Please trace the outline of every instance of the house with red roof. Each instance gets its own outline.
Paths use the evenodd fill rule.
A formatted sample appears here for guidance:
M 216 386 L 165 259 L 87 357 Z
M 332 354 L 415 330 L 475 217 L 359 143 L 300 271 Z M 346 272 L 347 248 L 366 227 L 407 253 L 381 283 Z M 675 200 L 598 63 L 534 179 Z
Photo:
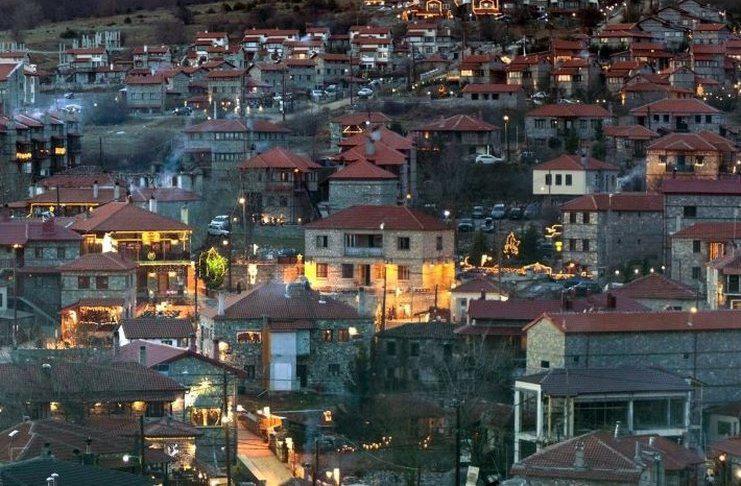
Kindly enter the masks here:
M 238 115 L 242 114 L 245 104 L 238 102 L 245 99 L 247 89 L 248 75 L 245 69 L 215 69 L 208 72 L 206 76 L 207 93 L 215 107 L 217 114 L 235 113 Z
M 579 57 L 566 60 L 557 63 L 552 74 L 553 78 L 553 85 L 557 91 L 558 95 L 562 97 L 583 96 L 587 91 L 597 75 L 599 74 L 599 68 L 591 58 L 583 58 Z
M 66 49 L 60 55 L 60 61 L 57 67 L 57 83 L 61 85 L 73 85 L 84 86 L 95 82 L 95 74 L 98 67 L 109 65 L 109 55 L 105 47 L 99 46 L 95 47 L 82 47 Z
M 450 6 L 442 0 L 424 0 L 418 3 L 412 4 L 402 12 L 402 19 L 406 21 L 418 20 L 419 21 L 434 21 L 440 19 L 444 19 L 452 17 Z
M 305 275 L 314 288 L 353 294 L 361 289 L 366 297 L 375 300 L 371 307 L 381 315 L 380 304 L 386 302 L 386 319 L 409 319 L 418 312 L 426 312 L 437 302 L 438 307 L 448 308 L 449 291 L 454 281 L 454 247 L 453 228 L 438 218 L 405 206 L 387 205 L 361 205 L 341 210 L 326 218 L 314 221 L 305 226 Z
M 439 149 L 448 145 L 456 145 L 462 148 L 463 152 L 473 155 L 478 154 L 491 153 L 500 145 L 499 132 L 500 128 L 474 116 L 459 114 L 445 118 L 441 117 L 434 121 L 426 123 L 419 127 L 412 130 L 411 135 L 418 147 L 423 150 Z
M 23 104 L 24 98 L 24 79 L 23 62 L 16 63 L 0 63 L 0 105 L 3 109 L 3 113 L 13 114 Z
M 320 166 L 305 156 L 297 154 L 281 147 L 276 147 L 242 161 L 237 167 L 242 177 L 242 193 L 246 195 L 248 207 L 253 217 L 265 222 L 298 223 L 309 221 L 314 215 L 314 209 L 311 202 L 311 197 L 318 189 L 318 170 Z
M 592 140 L 597 130 L 612 125 L 613 121 L 612 114 L 604 108 L 598 105 L 578 104 L 546 104 L 538 107 L 528 112 L 525 116 L 525 128 L 528 138 L 534 141 L 547 141 L 554 138 L 562 139 L 572 132 L 581 140 Z
M 395 205 L 400 199 L 400 183 L 397 175 L 365 159 L 361 158 L 348 164 L 329 176 L 329 192 L 327 210 L 330 214 L 356 205 Z
M 329 125 L 331 141 L 333 146 L 338 144 L 342 139 L 356 135 L 361 134 L 370 128 L 381 127 L 387 127 L 391 122 L 391 118 L 381 112 L 374 112 L 351 112 L 344 114 L 332 119 Z
M 606 159 L 611 162 L 621 164 L 645 157 L 647 145 L 654 139 L 659 137 L 659 134 L 652 130 L 640 125 L 621 125 L 619 126 L 609 126 L 604 128 L 605 143 L 606 149 Z
M 741 243 L 740 223 L 733 220 L 718 222 L 699 222 L 684 228 L 668 236 L 671 242 L 671 272 L 672 278 L 694 289 L 698 292 L 703 292 L 707 279 L 707 268 L 710 263 L 735 252 Z
M 470 302 L 477 300 L 507 300 L 509 293 L 490 280 L 485 278 L 474 278 L 456 285 L 451 291 L 451 320 L 456 323 L 467 320 L 468 312 Z
M 124 82 L 126 90 L 126 99 L 127 107 L 130 111 L 138 113 L 161 113 L 165 108 L 167 79 L 158 73 L 152 75 L 134 76 L 128 75 Z
M 692 43 L 695 44 L 716 45 L 723 44 L 731 37 L 731 30 L 725 23 L 700 23 L 695 26 L 692 32 Z
M 491 107 L 496 108 L 516 108 L 523 98 L 523 90 L 521 86 L 495 83 L 472 83 L 465 86 L 461 91 L 462 97 L 467 100 L 473 102 L 482 102 Z
M 741 345 L 741 310 L 693 310 L 689 311 L 592 312 L 545 313 L 523 328 L 527 335 L 527 372 L 546 375 L 562 368 L 566 374 L 594 371 L 599 368 L 611 369 L 613 373 L 622 373 L 621 367 L 650 366 L 657 366 L 668 372 L 681 376 L 682 383 L 691 378 L 702 384 L 703 403 L 720 403 L 739 399 L 734 383 L 738 375 L 731 365 L 738 358 L 737 353 L 728 353 Z M 683 406 L 677 408 L 683 412 L 677 417 L 676 427 L 672 427 L 672 421 L 661 423 L 664 429 L 681 429 L 661 435 L 681 436 L 687 425 Z M 622 377 L 634 383 L 639 382 L 636 375 L 625 373 Z M 631 430 L 628 421 L 615 417 L 612 422 L 619 420 Z M 574 380 L 571 374 L 572 383 L 579 384 L 581 380 Z M 602 377 L 609 385 L 608 374 Z M 650 424 L 645 424 L 646 430 L 651 430 Z M 653 383 L 655 391 L 661 389 Z M 634 426 L 632 430 L 641 430 Z
M 564 154 L 556 158 L 534 166 L 532 170 L 533 188 L 533 194 L 537 196 L 561 197 L 565 196 L 569 197 L 604 192 L 613 192 L 616 187 L 616 181 L 619 167 L 588 156 L 584 153 L 580 155 L 572 155 Z
M 725 175 L 735 173 L 737 169 L 736 163 L 739 153 L 739 149 L 734 142 L 710 131 L 705 130 L 691 133 L 670 133 L 651 142 L 647 149 L 646 166 L 646 184 L 649 190 L 658 190 L 663 180 L 668 178 L 707 179 L 719 179 Z
M 666 274 L 658 272 L 654 268 L 651 273 L 640 277 L 612 290 L 613 294 L 619 297 L 624 297 L 632 299 L 648 308 L 656 311 L 675 310 L 688 310 L 697 305 L 697 295 L 695 291 L 679 282 L 671 279 Z
M 725 123 L 725 115 L 719 110 L 696 98 L 677 99 L 666 98 L 632 109 L 630 112 L 637 124 L 645 126 L 651 130 L 682 131 L 697 132 L 703 130 L 718 133 L 721 125 Z
M 538 91 L 549 82 L 552 67 L 547 54 L 541 53 L 521 55 L 514 56 L 509 64 L 505 67 L 506 77 L 506 83 L 509 85 L 518 85 L 522 86 L 526 93 L 530 94 Z
M 169 45 L 144 45 L 135 47 L 132 51 L 133 67 L 147 69 L 153 72 L 169 69 L 172 65 L 172 56 Z
M 600 193 L 581 196 L 569 201 L 561 206 L 563 252 L 562 256 L 565 268 L 602 276 L 612 275 L 613 270 L 633 262 L 647 261 L 657 263 L 661 261 L 663 237 L 663 200 L 661 195 L 650 193 Z

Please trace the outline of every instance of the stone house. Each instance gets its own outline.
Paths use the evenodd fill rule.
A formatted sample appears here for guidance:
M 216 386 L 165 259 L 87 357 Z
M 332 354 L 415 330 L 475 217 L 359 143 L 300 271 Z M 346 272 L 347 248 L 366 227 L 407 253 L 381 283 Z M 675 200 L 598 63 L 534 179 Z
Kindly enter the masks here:
M 435 389 L 443 379 L 445 363 L 452 364 L 456 344 L 455 325 L 447 322 L 431 322 L 427 323 L 407 323 L 381 332 L 376 335 L 374 366 L 379 385 L 383 390 L 396 392 L 423 389 Z
M 644 18 L 637 22 L 637 27 L 643 31 L 651 34 L 653 43 L 660 44 L 669 49 L 676 50 L 685 44 L 691 26 L 685 27 L 673 23 L 667 20 L 654 16 L 650 16 Z
M 719 22 L 723 19 L 723 15 L 718 9 L 711 5 L 697 0 L 682 0 L 677 3 L 677 8 L 679 8 L 691 15 L 707 22 Z
M 663 201 L 661 195 L 646 193 L 619 193 L 615 194 L 597 194 L 582 196 L 568 202 L 561 206 L 563 230 L 562 236 L 563 246 L 562 258 L 565 266 L 574 264 L 594 275 L 608 276 L 614 268 L 631 262 L 647 260 L 653 262 L 660 262 L 663 237 Z M 626 234 L 625 228 L 631 228 L 630 232 Z
M 139 341 L 170 346 L 177 348 L 184 349 L 195 347 L 195 329 L 190 319 L 184 319 L 159 316 L 151 317 L 123 318 L 113 332 L 114 347 L 125 346 L 135 341 Z
M 385 314 L 378 308 L 375 313 L 391 320 L 410 318 L 418 312 L 426 312 L 433 305 L 443 308 L 449 307 L 449 292 L 454 280 L 454 232 L 451 226 L 432 216 L 404 206 L 388 206 L 365 205 L 351 207 L 305 226 L 305 275 L 314 288 L 334 292 L 357 293 L 361 287 L 374 295 L 379 303 L 384 300 L 386 304 Z
M 511 63 L 506 66 L 506 83 L 509 85 L 517 85 L 522 86 L 523 90 L 528 94 L 540 91 L 545 89 L 549 82 L 551 70 L 551 64 L 548 60 L 547 56 L 540 54 L 531 54 L 512 57 Z
M 665 6 L 658 10 L 655 15 L 657 19 L 667 22 L 671 25 L 676 27 L 680 27 L 689 31 L 691 31 L 700 23 L 700 19 L 683 9 L 677 6 Z
M 738 230 L 736 221 L 732 222 L 699 222 L 671 234 L 671 272 L 672 278 L 694 289 L 698 292 L 704 294 L 706 290 L 707 275 L 706 268 L 708 263 L 731 253 L 741 245 L 741 234 Z
M 338 84 L 345 80 L 349 73 L 351 65 L 351 59 L 347 54 L 326 53 L 315 55 L 315 58 L 318 84 L 324 86 L 332 84 Z
M 643 126 L 639 125 L 628 125 L 626 126 L 613 126 L 605 127 L 604 131 L 606 150 L 606 159 L 621 166 L 631 166 L 636 159 L 643 159 L 646 155 L 646 148 L 652 140 L 659 137 L 658 133 Z
M 57 82 L 60 84 L 71 84 L 79 86 L 86 86 L 95 83 L 95 72 L 98 67 L 109 65 L 109 56 L 105 47 L 87 47 L 85 48 L 76 48 L 68 49 L 60 53 L 59 63 L 57 67 Z
M 725 122 L 725 117 L 720 110 L 714 108 L 695 98 L 685 99 L 662 99 L 631 110 L 631 114 L 637 124 L 647 127 L 652 130 L 682 131 L 697 132 L 705 130 L 718 133 L 721 125 Z
M 540 106 L 528 112 L 525 117 L 525 129 L 530 139 L 536 141 L 547 141 L 554 138 L 564 139 L 572 130 L 581 141 L 593 140 L 597 131 L 612 124 L 612 114 L 599 105 L 577 104 L 550 104 Z
M 659 189 L 663 180 L 667 178 L 712 179 L 722 178 L 723 174 L 730 174 L 736 171 L 736 160 L 739 152 L 738 148 L 733 141 L 726 139 L 715 133 L 707 131 L 700 131 L 695 133 L 671 133 L 655 140 L 647 147 L 646 170 L 646 183 L 648 190 L 654 191 Z
M 73 261 L 60 266 L 61 280 L 61 339 L 71 339 L 81 323 L 88 325 L 99 325 L 105 323 L 118 322 L 122 318 L 133 317 L 136 307 L 136 277 L 137 263 L 116 252 L 83 254 Z
M 388 66 L 393 48 L 390 28 L 381 26 L 362 25 L 360 26 L 352 26 L 349 30 L 350 50 L 353 56 L 358 59 L 359 66 L 364 69 L 376 69 L 383 70 Z
M 599 73 L 599 69 L 590 59 L 574 58 L 558 63 L 553 72 L 553 84 L 559 96 L 564 97 L 581 96 L 585 95 Z
M 509 294 L 501 290 L 499 286 L 489 280 L 481 278 L 474 278 L 455 286 L 451 291 L 451 321 L 457 323 L 468 320 L 468 311 L 470 302 L 476 300 L 507 300 Z
M 276 147 L 241 162 L 238 166 L 241 176 L 243 194 L 247 197 L 251 213 L 263 221 L 275 221 L 292 223 L 299 223 L 310 220 L 314 214 L 311 197 L 318 189 L 318 170 L 320 166 L 307 158 L 280 147 Z
M 676 310 L 689 310 L 697 305 L 697 292 L 677 281 L 671 279 L 664 274 L 658 273 L 654 270 L 650 273 L 633 280 L 620 287 L 615 288 L 610 292 L 619 297 L 626 297 L 634 300 L 649 309 L 657 311 Z
M 310 390 L 336 392 L 344 390 L 352 365 L 363 347 L 367 352 L 373 332 L 372 320 L 362 317 L 349 305 L 322 295 L 309 287 L 304 280 L 285 285 L 274 283 L 267 284 L 233 298 L 226 303 L 221 299 L 217 308 L 205 307 L 201 314 L 199 337 L 205 355 L 243 370 L 258 390 L 291 391 Z
M 504 84 L 505 80 L 505 67 L 498 57 L 491 54 L 469 54 L 467 55 L 461 55 L 460 65 L 459 69 L 460 75 L 459 83 L 462 85 L 467 84 Z
M 242 161 L 256 152 L 263 152 L 273 147 L 285 144 L 287 135 L 291 130 L 268 121 L 249 118 L 247 120 L 241 119 L 218 119 L 210 120 L 188 127 L 184 131 L 186 137 L 185 158 L 190 164 L 202 168 L 208 176 L 213 172 L 217 175 L 225 177 Z
M 164 45 L 156 46 L 143 45 L 135 47 L 132 51 L 133 67 L 136 69 L 147 69 L 153 72 L 157 72 L 161 70 L 168 69 L 172 66 L 172 55 L 169 46 Z
M 398 202 L 400 190 L 398 176 L 366 160 L 360 159 L 346 166 L 329 176 L 328 183 L 329 190 L 328 203 L 328 210 L 330 214 L 356 205 L 393 205 Z
M 693 44 L 718 45 L 723 44 L 728 40 L 731 35 L 731 30 L 726 24 L 718 23 L 700 23 L 693 28 L 691 40 Z
M 613 94 L 617 94 L 632 77 L 646 69 L 642 63 L 636 60 L 620 61 L 615 60 L 610 63 L 605 73 L 605 80 L 608 91 Z
M 413 50 L 412 54 L 416 53 L 420 53 L 426 56 L 437 53 L 439 49 L 437 41 L 437 24 L 433 22 L 414 22 L 407 25 L 407 31 L 405 37 L 405 42 Z
M 272 93 L 280 94 L 282 96 L 283 92 L 291 92 L 291 83 L 290 78 L 286 64 L 282 62 L 265 62 L 261 63 L 256 63 L 248 69 L 252 78 L 257 82 L 269 87 Z
M 613 49 L 624 49 L 636 43 L 652 39 L 652 35 L 637 28 L 636 23 L 619 23 L 611 24 L 609 23 L 602 26 L 601 31 L 594 36 L 596 41 L 600 45 L 606 45 Z
M 235 113 L 240 116 L 244 108 L 244 104 L 240 102 L 245 99 L 247 76 L 245 69 L 218 69 L 209 71 L 206 77 L 206 81 L 209 99 L 216 105 L 215 109 L 221 113 Z
M 131 111 L 137 113 L 160 113 L 164 111 L 166 98 L 166 83 L 164 78 L 160 75 L 147 75 L 143 76 L 129 76 L 125 79 L 127 108 Z
M 289 75 L 289 86 L 291 92 L 299 94 L 306 94 L 313 89 L 321 88 L 323 85 L 317 74 L 317 64 L 314 58 L 289 58 L 285 60 Z
M 371 126 L 388 128 L 391 120 L 388 116 L 380 112 L 363 112 L 361 113 L 347 113 L 331 120 L 329 125 L 331 141 L 333 147 L 346 138 L 361 134 Z
M 616 187 L 616 181 L 619 168 L 613 165 L 585 155 L 568 155 L 564 154 L 552 160 L 533 166 L 532 173 L 533 194 L 537 196 L 560 197 L 570 197 L 581 195 L 614 191 Z
M 25 78 L 23 70 L 23 63 L 0 63 L 0 105 L 3 114 L 12 114 L 22 106 L 24 99 L 24 88 Z
M 465 86 L 461 91 L 463 99 L 472 102 L 478 102 L 483 103 L 492 108 L 505 108 L 514 109 L 523 101 L 523 90 L 521 86 L 515 85 L 487 83 L 473 83 Z
M 572 370 L 631 367 L 638 363 L 647 366 L 660 366 L 668 372 L 698 380 L 703 385 L 703 403 L 721 403 L 740 400 L 741 390 L 733 384 L 737 378 L 736 369 L 741 359 L 738 349 L 741 344 L 741 310 L 701 311 L 579 313 L 545 314 L 524 327 L 527 337 L 527 373 L 547 372 L 555 368 L 565 368 Z
M 438 149 L 444 146 L 453 144 L 461 147 L 465 153 L 472 154 L 492 153 L 500 144 L 499 133 L 500 128 L 475 117 L 459 114 L 427 123 L 413 130 L 411 136 L 420 150 L 427 150 Z
M 726 45 L 693 44 L 690 49 L 691 68 L 700 76 L 723 84 L 727 80 L 732 81 L 736 79 L 736 73 L 734 65 L 727 62 Z
M 741 250 L 735 249 L 725 255 L 708 263 L 707 268 L 706 286 L 707 302 L 710 309 L 726 308 L 735 309 L 741 309 Z

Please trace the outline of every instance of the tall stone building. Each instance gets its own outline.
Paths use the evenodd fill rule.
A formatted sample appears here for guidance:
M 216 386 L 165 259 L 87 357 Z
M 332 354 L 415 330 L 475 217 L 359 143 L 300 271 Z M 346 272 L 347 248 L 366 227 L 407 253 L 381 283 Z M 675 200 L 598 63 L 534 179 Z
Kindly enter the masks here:
M 397 176 L 365 160 L 360 159 L 339 170 L 329 177 L 329 196 L 328 200 L 329 212 L 333 213 L 357 205 L 393 205 L 399 200 L 399 184 Z
M 671 235 L 671 272 L 672 278 L 694 289 L 703 295 L 705 291 L 708 263 L 733 252 L 741 245 L 741 231 L 737 222 L 700 222 L 681 230 Z

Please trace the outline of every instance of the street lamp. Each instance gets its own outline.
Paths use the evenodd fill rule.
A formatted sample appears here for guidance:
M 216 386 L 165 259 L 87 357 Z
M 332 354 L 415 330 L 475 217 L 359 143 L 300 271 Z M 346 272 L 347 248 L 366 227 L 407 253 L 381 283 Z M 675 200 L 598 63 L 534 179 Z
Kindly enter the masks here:
M 247 258 L 249 245 L 248 238 L 248 230 L 247 211 L 246 206 L 247 200 L 244 196 L 240 196 L 237 202 L 241 205 L 242 213 L 242 220 L 244 236 L 244 246 L 245 258 Z
M 227 253 L 228 265 L 228 291 L 231 292 L 232 290 L 232 263 L 231 244 L 229 239 L 225 238 L 222 242 L 224 248 Z
M 510 149 L 508 133 L 508 126 L 510 118 L 506 113 L 503 117 L 503 119 L 505 126 L 505 132 L 504 132 L 506 144 L 506 162 L 509 163 L 510 161 Z

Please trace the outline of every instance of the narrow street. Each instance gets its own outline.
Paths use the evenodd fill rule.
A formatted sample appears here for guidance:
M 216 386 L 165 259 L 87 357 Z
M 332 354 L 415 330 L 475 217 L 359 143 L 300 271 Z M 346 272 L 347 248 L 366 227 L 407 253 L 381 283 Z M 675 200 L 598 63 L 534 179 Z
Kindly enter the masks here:
M 250 431 L 240 426 L 238 433 L 238 458 L 252 473 L 259 480 L 264 480 L 267 486 L 279 486 L 290 483 L 293 478 L 287 466 L 279 461 L 261 438 Z

